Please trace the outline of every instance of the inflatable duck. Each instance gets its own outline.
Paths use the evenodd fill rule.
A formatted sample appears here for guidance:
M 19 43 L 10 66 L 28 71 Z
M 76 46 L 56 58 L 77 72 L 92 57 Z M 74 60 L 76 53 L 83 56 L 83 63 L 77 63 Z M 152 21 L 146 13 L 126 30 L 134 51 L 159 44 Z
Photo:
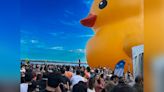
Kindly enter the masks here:
M 94 1 L 89 14 L 88 17 L 85 18 L 80 21 L 82 25 L 89 27 L 90 27 L 94 30 L 95 34 L 88 42 L 86 48 L 86 55 L 88 64 L 92 67 L 100 67 L 98 66 L 105 67 L 109 67 L 113 69 L 114 69 L 116 64 L 120 61 L 123 60 L 126 62 L 125 66 L 125 70 L 132 70 L 132 47 L 135 46 L 143 44 L 143 21 L 142 4 L 142 0 L 94 0 Z

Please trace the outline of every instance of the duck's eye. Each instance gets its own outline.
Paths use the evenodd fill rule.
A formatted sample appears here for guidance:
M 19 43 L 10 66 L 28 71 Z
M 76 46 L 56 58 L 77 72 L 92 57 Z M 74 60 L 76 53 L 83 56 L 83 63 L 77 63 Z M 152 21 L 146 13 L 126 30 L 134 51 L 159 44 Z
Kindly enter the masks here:
M 107 5 L 107 0 L 102 0 L 99 4 L 99 8 L 102 9 L 106 7 Z

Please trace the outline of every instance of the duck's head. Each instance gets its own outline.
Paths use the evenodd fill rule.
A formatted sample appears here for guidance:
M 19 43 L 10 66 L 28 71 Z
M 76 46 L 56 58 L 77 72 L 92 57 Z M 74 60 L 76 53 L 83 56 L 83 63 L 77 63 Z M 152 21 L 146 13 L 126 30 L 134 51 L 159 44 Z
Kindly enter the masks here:
M 82 25 L 89 27 L 97 28 L 103 25 L 104 25 L 112 23 L 123 20 L 127 18 L 139 15 L 141 10 L 142 0 L 94 0 L 94 2 L 93 3 L 89 14 L 88 17 L 85 18 L 80 21 Z

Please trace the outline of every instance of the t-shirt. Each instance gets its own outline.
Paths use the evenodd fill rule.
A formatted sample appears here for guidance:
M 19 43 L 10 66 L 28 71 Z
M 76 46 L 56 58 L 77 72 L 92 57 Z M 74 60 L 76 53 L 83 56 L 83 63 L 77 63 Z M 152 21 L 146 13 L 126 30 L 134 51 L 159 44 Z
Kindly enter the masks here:
M 28 83 L 24 83 L 20 84 L 20 92 L 27 92 L 28 90 Z
M 69 87 L 71 84 L 71 83 L 69 79 L 65 76 L 62 76 L 61 79 L 61 83 L 65 84 L 69 83 Z M 62 91 L 63 92 L 67 92 L 68 88 L 67 90 L 63 85 L 60 85 L 60 87 Z
M 85 83 L 89 82 L 88 81 L 84 76 L 83 78 Z
M 128 85 L 132 87 L 133 85 L 134 87 L 135 82 L 133 81 L 131 82 L 129 82 Z
M 95 89 L 92 90 L 88 88 L 87 91 L 88 92 L 95 92 Z
M 28 91 L 31 92 L 35 90 L 37 86 L 37 82 L 34 80 L 32 80 L 30 84 L 28 86 Z
M 66 71 L 65 74 L 66 77 L 70 79 L 71 79 L 71 78 L 73 75 L 73 73 L 69 71 Z
M 74 75 L 71 79 L 72 86 L 73 86 L 79 82 L 79 81 L 83 81 L 84 83 L 84 78 L 82 76 L 78 75 Z
M 68 81 L 69 85 L 71 85 L 71 83 L 69 79 L 65 76 L 61 76 L 61 81 L 63 84 L 67 84 Z
M 88 80 L 91 76 L 90 73 L 86 71 L 85 72 L 85 76 Z
M 102 84 L 97 84 L 95 90 L 97 92 L 101 92 L 103 89 L 104 88 Z

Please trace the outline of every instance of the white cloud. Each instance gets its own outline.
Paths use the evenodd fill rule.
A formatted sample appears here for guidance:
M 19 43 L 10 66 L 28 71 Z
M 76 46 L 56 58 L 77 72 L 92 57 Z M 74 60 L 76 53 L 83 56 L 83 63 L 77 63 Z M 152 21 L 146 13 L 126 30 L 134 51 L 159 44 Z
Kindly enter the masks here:
M 63 11 L 65 12 L 64 15 L 67 19 L 69 16 L 75 16 L 74 12 L 67 10 Z
M 84 49 L 76 49 L 74 50 L 69 50 L 69 52 L 81 53 L 85 53 L 87 51 Z
M 53 47 L 49 48 L 49 49 L 54 50 L 63 50 L 65 49 L 61 46 L 57 46 Z
M 67 10 L 65 10 L 65 13 L 70 15 L 74 15 L 74 12 Z
M 30 42 L 34 44 L 40 42 L 37 40 L 30 40 Z
M 77 52 L 84 53 L 87 51 L 84 49 L 77 49 Z
M 54 32 L 52 33 L 48 33 L 51 35 L 56 37 L 57 36 L 63 35 L 64 33 L 65 32 L 60 32 L 56 33 Z
M 81 35 L 77 37 L 93 37 L 95 35 L 91 34 L 88 34 L 90 35 Z
M 26 41 L 21 39 L 20 42 L 22 44 L 26 44 L 27 42 Z

